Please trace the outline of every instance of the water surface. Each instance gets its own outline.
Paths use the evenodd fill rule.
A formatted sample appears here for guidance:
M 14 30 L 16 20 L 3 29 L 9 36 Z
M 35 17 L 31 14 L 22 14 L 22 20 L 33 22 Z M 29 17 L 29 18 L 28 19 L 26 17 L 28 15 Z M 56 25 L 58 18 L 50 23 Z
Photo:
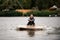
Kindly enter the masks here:
M 60 40 L 60 34 L 48 34 L 48 32 L 44 31 L 17 31 L 15 30 L 17 26 L 18 27 L 20 25 L 26 25 L 28 21 L 27 22 L 28 18 L 29 17 L 0 17 L 0 40 Z M 38 25 L 46 25 L 48 27 L 60 27 L 60 17 L 35 17 L 35 24 Z M 53 32 L 54 32 L 54 31 L 53 30 Z

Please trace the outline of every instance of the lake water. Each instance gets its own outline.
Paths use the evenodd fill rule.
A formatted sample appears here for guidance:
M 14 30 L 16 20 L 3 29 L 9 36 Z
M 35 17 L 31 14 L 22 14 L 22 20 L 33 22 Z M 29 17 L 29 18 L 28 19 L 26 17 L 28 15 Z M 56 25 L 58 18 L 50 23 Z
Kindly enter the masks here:
M 17 26 L 18 27 L 20 25 L 26 25 L 28 21 L 28 17 L 0 17 L 0 40 L 60 40 L 60 34 L 47 34 L 49 33 L 45 31 L 47 30 L 43 31 L 19 31 L 15 30 Z M 38 25 L 44 25 L 48 27 L 60 27 L 60 17 L 35 17 L 35 24 Z M 53 30 L 53 32 L 54 32 L 54 31 Z

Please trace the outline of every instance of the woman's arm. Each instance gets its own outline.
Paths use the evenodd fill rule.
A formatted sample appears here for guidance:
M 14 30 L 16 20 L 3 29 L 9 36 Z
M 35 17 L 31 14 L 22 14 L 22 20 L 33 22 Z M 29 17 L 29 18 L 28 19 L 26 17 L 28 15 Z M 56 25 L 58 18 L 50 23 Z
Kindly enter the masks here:
M 35 19 L 30 20 L 32 19 L 28 19 L 28 21 L 35 21 Z

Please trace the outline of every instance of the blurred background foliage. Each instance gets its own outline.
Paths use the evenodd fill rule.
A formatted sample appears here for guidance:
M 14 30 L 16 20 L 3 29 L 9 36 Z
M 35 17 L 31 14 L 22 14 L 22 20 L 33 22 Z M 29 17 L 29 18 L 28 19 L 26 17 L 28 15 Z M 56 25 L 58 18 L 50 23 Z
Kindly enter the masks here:
M 53 6 L 53 5 L 57 5 L 55 6 L 60 7 L 60 0 L 0 0 L 0 10 L 4 9 L 8 9 L 6 8 L 11 9 L 32 9 L 33 7 L 37 8 L 36 7 L 40 10 L 43 9 L 47 9 Z
M 47 10 L 54 5 L 56 5 L 59 9 L 60 7 L 60 0 L 0 0 L 0 16 L 22 16 L 23 14 L 24 13 L 19 12 L 15 12 L 16 9 L 29 9 L 34 10 L 34 11 L 26 13 L 25 12 L 24 16 L 30 16 L 28 15 L 33 14 L 35 16 L 45 16 L 54 15 L 58 15 L 58 12 L 60 16 L 60 11 L 59 10 L 51 11 Z

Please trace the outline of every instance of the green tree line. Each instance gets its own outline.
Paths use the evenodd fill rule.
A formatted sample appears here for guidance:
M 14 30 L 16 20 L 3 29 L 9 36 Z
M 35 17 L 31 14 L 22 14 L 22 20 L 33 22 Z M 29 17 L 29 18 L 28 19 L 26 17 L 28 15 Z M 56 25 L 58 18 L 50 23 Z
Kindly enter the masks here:
M 0 0 L 0 10 L 5 9 L 32 9 L 33 7 L 36 8 L 36 6 L 39 10 L 43 9 L 47 9 L 53 6 L 53 5 L 57 5 L 55 6 L 60 7 L 60 0 Z

